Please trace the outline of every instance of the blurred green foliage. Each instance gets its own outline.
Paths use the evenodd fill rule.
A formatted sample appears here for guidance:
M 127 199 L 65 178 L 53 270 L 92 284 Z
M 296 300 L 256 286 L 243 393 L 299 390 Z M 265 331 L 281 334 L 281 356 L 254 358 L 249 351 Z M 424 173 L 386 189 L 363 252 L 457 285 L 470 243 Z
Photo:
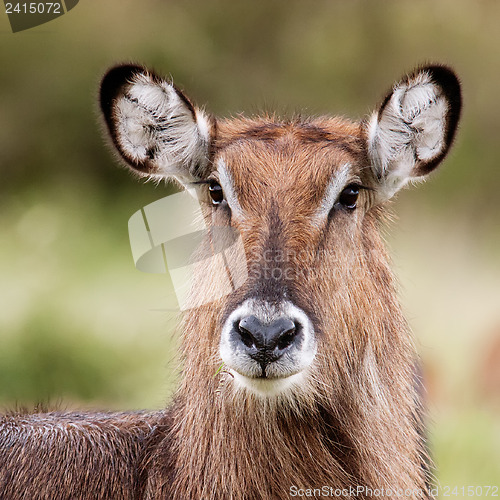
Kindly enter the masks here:
M 428 185 L 402 195 L 395 205 L 401 219 L 391 241 L 410 319 L 419 336 L 420 351 L 435 373 L 433 445 L 442 484 L 494 483 L 500 476 L 500 426 L 497 407 L 475 396 L 478 390 L 476 371 L 490 340 L 490 328 L 500 333 L 498 305 L 500 273 L 500 171 L 497 158 L 500 66 L 500 2 L 493 0 L 349 0 L 268 0 L 98 1 L 82 0 L 74 10 L 49 24 L 12 35 L 5 15 L 0 15 L 0 296 L 0 402 L 4 407 L 47 401 L 65 405 L 116 408 L 162 407 L 173 389 L 177 365 L 172 291 L 165 277 L 142 275 L 133 269 L 126 230 L 127 217 L 144 205 L 166 195 L 172 188 L 135 182 L 125 170 L 117 168 L 100 131 L 96 97 L 100 77 L 109 66 L 121 61 L 137 61 L 170 76 L 199 104 L 218 115 L 254 114 L 266 109 L 284 114 L 341 114 L 360 119 L 368 114 L 396 79 L 419 63 L 438 61 L 453 66 L 462 78 L 465 104 L 461 129 L 451 157 Z

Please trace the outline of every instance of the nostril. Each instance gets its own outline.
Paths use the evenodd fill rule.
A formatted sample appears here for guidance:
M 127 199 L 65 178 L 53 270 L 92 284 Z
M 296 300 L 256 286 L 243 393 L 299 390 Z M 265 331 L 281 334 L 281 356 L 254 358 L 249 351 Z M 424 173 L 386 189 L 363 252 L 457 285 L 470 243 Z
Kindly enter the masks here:
M 279 338 L 277 343 L 277 347 L 279 350 L 283 350 L 287 348 L 294 343 L 295 339 L 297 335 L 297 329 L 294 327 L 286 331 L 281 334 Z
M 239 331 L 241 339 L 245 346 L 249 348 L 255 347 L 255 341 L 251 334 L 248 331 L 241 327 L 239 327 Z
M 255 347 L 255 339 L 250 332 L 241 325 L 241 322 L 235 322 L 233 326 L 234 328 L 239 334 L 241 340 L 246 347 L 249 348 Z

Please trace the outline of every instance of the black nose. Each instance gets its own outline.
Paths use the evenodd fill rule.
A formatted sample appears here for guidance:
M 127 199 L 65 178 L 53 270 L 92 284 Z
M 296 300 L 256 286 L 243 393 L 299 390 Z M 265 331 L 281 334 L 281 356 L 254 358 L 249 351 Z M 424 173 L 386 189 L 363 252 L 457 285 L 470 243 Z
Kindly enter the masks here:
M 241 343 L 241 347 L 245 350 L 247 354 L 261 364 L 263 368 L 268 364 L 278 359 L 293 345 L 298 341 L 301 328 L 299 324 L 288 318 L 280 318 L 268 324 L 262 322 L 254 316 L 249 316 L 235 322 L 234 326 L 235 340 Z

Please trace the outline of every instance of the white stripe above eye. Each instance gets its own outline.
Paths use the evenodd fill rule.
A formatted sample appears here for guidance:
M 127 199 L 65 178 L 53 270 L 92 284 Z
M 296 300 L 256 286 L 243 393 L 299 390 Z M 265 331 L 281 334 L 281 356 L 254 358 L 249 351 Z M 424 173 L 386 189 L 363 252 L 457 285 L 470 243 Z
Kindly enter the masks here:
M 350 177 L 350 169 L 351 165 L 349 163 L 345 163 L 340 169 L 340 170 L 333 175 L 328 184 L 321 203 L 312 218 L 313 224 L 320 224 L 327 218 L 329 213 L 340 194 L 345 187 Z
M 221 158 L 217 163 L 217 170 L 219 177 L 219 182 L 221 186 L 226 200 L 228 204 L 232 211 L 233 215 L 237 217 L 242 215 L 242 210 L 235 192 L 233 178 L 226 165 L 224 161 Z

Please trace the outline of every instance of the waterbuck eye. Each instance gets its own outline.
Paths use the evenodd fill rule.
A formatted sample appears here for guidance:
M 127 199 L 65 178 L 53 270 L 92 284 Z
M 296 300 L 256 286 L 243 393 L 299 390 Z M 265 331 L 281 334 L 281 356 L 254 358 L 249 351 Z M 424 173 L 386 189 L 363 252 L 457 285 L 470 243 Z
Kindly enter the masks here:
M 221 204 L 224 200 L 224 196 L 223 191 L 221 186 L 217 181 L 213 180 L 211 180 L 209 186 L 209 193 L 212 200 L 212 205 L 217 205 Z
M 360 186 L 356 184 L 351 184 L 346 187 L 343 190 L 340 194 L 338 201 L 343 207 L 352 210 L 356 208 L 357 198 L 358 200 Z

